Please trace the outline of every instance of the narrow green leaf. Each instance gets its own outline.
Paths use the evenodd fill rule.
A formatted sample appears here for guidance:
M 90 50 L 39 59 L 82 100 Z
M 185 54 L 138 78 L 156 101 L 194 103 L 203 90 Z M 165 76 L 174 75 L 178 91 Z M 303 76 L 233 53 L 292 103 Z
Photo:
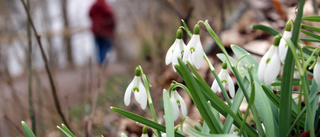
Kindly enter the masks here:
M 303 41 L 317 42 L 319 42 L 320 44 L 320 40 L 312 37 L 300 37 L 300 40 Z
M 188 131 L 194 135 L 194 136 L 201 137 L 239 137 L 237 135 L 227 134 L 215 134 L 203 133 L 195 130 L 189 127 L 186 127 Z
M 24 133 L 26 137 L 36 137 L 32 131 L 27 124 L 23 121 L 21 122 Z
M 208 126 L 205 121 L 204 121 L 201 131 L 201 133 L 209 134 L 210 132 L 210 130 Z
M 173 114 L 172 101 L 171 103 L 170 98 L 168 93 L 164 88 L 163 93 L 163 98 L 164 108 L 165 116 L 166 130 L 166 134 L 167 136 L 171 136 L 174 137 L 174 123 Z
M 158 130 L 164 132 L 166 132 L 166 130 L 165 126 L 161 125 L 150 120 L 140 116 L 132 113 L 115 107 L 111 107 L 111 109 L 124 116 L 137 122 L 145 125 Z M 175 136 L 178 137 L 184 137 L 183 135 L 177 132 L 175 132 Z
M 320 16 L 305 16 L 307 17 L 302 17 L 303 20 L 307 21 L 320 22 Z M 299 5 L 299 7 L 300 7 L 300 6 Z
M 291 115 L 292 87 L 293 71 L 294 73 L 295 62 L 293 57 L 292 52 L 288 52 L 286 58 L 284 65 L 283 74 L 283 79 L 281 85 L 280 99 L 279 114 L 279 136 L 283 137 L 286 136 L 286 135 L 288 131 L 291 126 Z M 301 23 L 302 14 L 305 0 L 300 0 L 299 5 L 298 12 L 295 20 L 294 23 L 291 39 L 295 46 L 297 46 L 299 35 Z
M 255 29 L 261 30 L 271 35 L 275 36 L 279 34 L 281 34 L 281 33 L 270 27 L 263 25 L 253 25 L 252 28 Z
M 184 76 L 184 81 L 185 81 L 190 92 L 192 94 L 193 100 L 201 115 L 204 121 L 206 121 L 212 133 L 223 133 L 223 131 L 221 127 L 219 125 L 215 117 L 212 117 L 213 115 L 211 111 L 209 106 L 207 105 L 207 101 L 202 93 L 198 91 L 199 87 L 195 80 L 194 81 L 193 77 L 187 67 L 181 59 L 179 57 L 178 61 L 180 66 L 175 65 L 176 69 L 176 70 L 180 70 L 177 72 L 182 72 L 185 77 Z M 190 66 L 191 66 L 190 62 L 189 65 Z
M 62 128 L 70 135 L 73 137 L 75 137 L 75 135 L 67 128 L 69 127 L 67 127 L 63 124 L 62 123 Z
M 185 29 L 185 30 L 187 33 L 190 39 L 192 36 L 192 34 L 187 25 L 183 19 L 181 19 L 183 25 Z
M 309 25 L 303 24 L 301 25 L 309 29 L 320 33 L 320 28 L 314 27 Z
M 66 131 L 60 127 L 58 126 L 56 127 L 67 137 L 72 137 L 72 135 L 71 135 Z
M 205 82 L 198 72 L 197 72 L 193 66 L 190 66 L 191 69 L 194 74 L 197 78 L 198 79 L 195 79 L 198 83 L 200 90 L 211 103 L 213 107 L 226 117 L 227 117 L 228 113 L 231 117 L 233 117 L 236 123 L 234 124 L 239 126 L 242 122 L 242 121 L 227 105 L 217 96 Z M 246 124 L 245 129 L 249 136 L 257 136 L 257 135 L 256 131 L 251 128 L 248 124 Z M 181 68 L 177 67 L 176 67 L 177 70 Z M 179 64 L 183 66 L 183 65 L 186 66 L 183 64 Z
M 311 32 L 304 30 L 301 29 L 301 33 L 302 31 L 303 33 L 316 39 L 320 39 L 320 36 Z

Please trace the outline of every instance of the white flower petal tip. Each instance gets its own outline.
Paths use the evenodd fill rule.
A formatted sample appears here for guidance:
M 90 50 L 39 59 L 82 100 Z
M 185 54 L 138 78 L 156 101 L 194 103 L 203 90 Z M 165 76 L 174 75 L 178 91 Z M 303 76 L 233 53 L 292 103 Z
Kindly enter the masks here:
M 313 70 L 313 72 L 314 78 L 317 84 L 320 85 L 320 57 L 318 57 L 317 62 Z
M 268 86 L 272 84 L 272 82 L 276 79 L 278 74 L 279 74 L 280 70 L 281 61 L 280 60 L 278 54 L 278 47 L 272 45 L 265 55 L 262 58 L 259 65 L 258 70 L 258 77 L 260 81 L 264 82 L 266 86 Z
M 174 117 L 174 121 L 178 119 L 179 115 L 179 106 L 180 106 L 183 117 L 186 117 L 187 113 L 187 108 L 185 103 L 183 99 L 178 93 L 176 90 L 172 90 L 174 91 L 171 91 L 171 96 L 170 100 L 172 104 Z
M 166 65 L 169 65 L 171 62 L 174 70 L 175 71 L 176 71 L 174 67 L 174 65 L 179 64 L 178 62 L 178 58 L 182 58 L 183 52 L 184 54 L 184 49 L 186 46 L 182 39 L 176 39 L 172 46 L 171 46 L 167 52 L 165 60 Z
M 230 76 L 227 70 L 227 68 L 223 69 L 223 67 L 218 76 L 223 86 L 224 86 L 228 85 L 230 97 L 231 96 L 233 99 L 235 94 L 235 89 L 232 78 Z M 212 91 L 216 92 L 214 93 L 218 92 L 221 92 L 221 89 L 218 84 L 216 80 L 215 79 L 211 87 Z
M 191 39 L 187 45 L 183 56 L 183 60 L 186 64 L 186 61 L 188 61 L 193 65 L 197 68 L 195 69 L 200 69 L 202 65 L 202 63 L 204 59 L 203 55 L 204 53 L 200 39 L 200 35 L 198 35 L 194 34 L 191 38 Z
M 144 86 L 140 76 L 135 76 L 134 78 L 127 88 L 125 92 L 124 101 L 124 102 L 127 107 L 130 104 L 131 96 L 132 91 L 136 100 L 140 105 L 142 109 L 145 109 L 147 105 L 147 95 L 146 90 Z
M 279 45 L 279 57 L 282 63 L 283 61 L 284 63 L 287 53 L 288 49 L 288 45 L 286 41 L 284 40 L 286 39 L 290 39 L 292 35 L 293 34 L 289 31 L 285 31 L 282 38 L 281 39 Z

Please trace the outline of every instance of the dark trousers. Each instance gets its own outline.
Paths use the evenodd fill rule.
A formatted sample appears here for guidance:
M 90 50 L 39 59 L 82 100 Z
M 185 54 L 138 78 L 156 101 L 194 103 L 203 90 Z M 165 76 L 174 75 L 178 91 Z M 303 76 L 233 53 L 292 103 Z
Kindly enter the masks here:
M 106 55 L 111 49 L 111 40 L 109 39 L 97 36 L 95 36 L 96 50 L 97 56 L 97 60 L 100 65 L 102 65 L 106 57 Z

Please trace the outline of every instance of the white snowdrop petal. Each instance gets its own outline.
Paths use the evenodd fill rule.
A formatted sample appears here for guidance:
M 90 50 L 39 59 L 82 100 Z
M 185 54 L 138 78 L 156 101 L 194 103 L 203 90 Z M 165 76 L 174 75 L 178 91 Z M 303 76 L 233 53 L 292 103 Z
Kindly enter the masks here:
M 273 54 L 270 61 L 269 62 L 265 70 L 264 79 L 266 86 L 272 85 L 271 84 L 276 78 L 280 71 L 280 60 L 277 54 Z M 277 53 L 276 51 L 275 53 Z
M 258 77 L 259 81 L 264 81 L 264 78 L 265 70 L 267 66 L 266 62 L 269 57 L 269 52 L 267 52 L 262 58 L 260 61 L 258 69 Z
M 179 108 L 177 102 L 177 100 L 175 99 L 173 91 L 171 93 L 171 98 L 170 99 L 172 104 L 173 112 L 173 117 L 174 121 L 177 120 L 177 119 L 179 115 Z
M 194 59 L 194 64 L 197 69 L 200 69 L 204 58 L 203 55 L 204 53 L 200 39 L 200 36 L 199 35 L 195 35 L 197 36 L 197 40 L 196 38 L 197 42 L 195 48 L 194 57 L 193 55 Z
M 140 91 L 139 92 L 140 100 L 139 104 L 140 103 L 142 109 L 144 110 L 146 108 L 147 104 L 147 95 L 146 90 L 143 84 L 142 85 L 142 80 L 139 85 L 139 89 Z
M 182 112 L 183 117 L 186 117 L 187 113 L 187 108 L 185 103 L 183 99 L 176 90 L 174 93 L 176 99 L 180 101 L 181 112 Z
M 148 134 L 142 134 L 141 137 L 148 137 Z
M 124 102 L 127 107 L 130 103 L 130 100 L 132 91 L 133 81 L 132 81 L 127 88 L 125 92 L 124 101 Z
M 186 46 L 184 50 L 183 59 L 182 59 L 185 64 L 186 64 L 188 60 L 190 62 L 191 61 L 190 58 L 191 57 L 190 46 Z
M 234 98 L 235 94 L 235 90 L 232 78 L 229 76 L 228 77 L 228 83 L 227 81 L 228 85 L 229 91 L 231 98 Z
M 317 84 L 320 85 L 320 57 L 318 57 L 317 62 L 313 70 L 313 72 L 314 78 Z
M 218 90 L 219 86 L 216 80 L 215 79 L 211 87 L 212 90 L 215 94 Z
M 175 40 L 175 41 L 172 46 L 171 46 L 167 52 L 165 59 L 165 61 L 166 65 L 170 64 L 172 61 L 172 59 L 173 51 L 175 47 L 177 42 L 176 41 L 178 40 Z
M 283 38 L 281 38 L 279 46 L 279 57 L 281 62 L 284 62 L 288 51 L 288 47 L 287 43 L 284 38 L 289 39 L 292 37 L 292 33 L 289 31 L 285 31 L 283 35 Z

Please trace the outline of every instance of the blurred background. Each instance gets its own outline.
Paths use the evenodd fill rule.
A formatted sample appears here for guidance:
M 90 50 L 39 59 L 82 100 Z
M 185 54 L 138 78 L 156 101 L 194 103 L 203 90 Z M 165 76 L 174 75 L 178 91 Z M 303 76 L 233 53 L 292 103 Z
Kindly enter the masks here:
M 130 105 L 126 107 L 123 102 L 124 91 L 134 76 L 134 68 L 140 64 L 152 85 L 151 90 L 159 120 L 163 125 L 162 99 L 157 97 L 161 96 L 164 88 L 168 89 L 172 80 L 183 82 L 177 73 L 173 72 L 171 65 L 166 66 L 164 60 L 167 51 L 174 41 L 176 31 L 181 24 L 181 19 L 185 20 L 191 30 L 198 20 L 208 20 L 210 24 L 218 35 L 228 50 L 233 43 L 246 49 L 259 59 L 267 50 L 272 43 L 272 36 L 261 31 L 250 29 L 253 24 L 263 24 L 282 32 L 288 19 L 294 19 L 297 0 L 161 0 L 105 0 L 111 8 L 115 18 L 115 33 L 112 39 L 112 50 L 107 54 L 108 64 L 101 67 L 96 60 L 96 52 L 94 36 L 90 28 L 92 24 L 89 15 L 90 8 L 96 0 L 29 0 L 30 12 L 29 12 L 39 37 L 36 37 L 31 28 L 31 39 L 28 39 L 28 17 L 21 0 L 0 0 L 0 136 L 24 136 L 20 124 L 22 120 L 27 122 L 30 127 L 33 122 L 37 136 L 43 136 L 54 137 L 63 135 L 55 128 L 63 122 L 62 115 L 70 128 L 77 136 L 119 136 L 123 132 L 130 136 L 140 136 L 142 126 L 113 112 L 109 106 L 115 106 L 138 114 L 148 118 L 152 118 L 149 110 L 143 111 L 133 98 Z M 221 69 L 221 63 L 215 56 L 220 50 L 206 31 L 203 25 L 200 25 L 202 43 L 206 52 L 217 71 Z M 57 110 L 57 105 L 45 65 L 37 39 L 40 39 L 48 61 L 49 70 L 52 75 L 52 80 L 56 88 L 55 93 L 61 108 Z M 183 90 L 181 93 L 188 105 L 188 115 L 191 120 L 199 121 L 200 117 L 187 94 Z M 307 0 L 304 15 L 318 15 L 318 5 L 316 0 Z M 207 65 L 203 65 L 199 72 L 211 86 L 213 78 Z M 28 65 L 28 56 L 32 57 L 32 66 Z M 189 39 L 185 34 L 184 39 L 186 44 Z

